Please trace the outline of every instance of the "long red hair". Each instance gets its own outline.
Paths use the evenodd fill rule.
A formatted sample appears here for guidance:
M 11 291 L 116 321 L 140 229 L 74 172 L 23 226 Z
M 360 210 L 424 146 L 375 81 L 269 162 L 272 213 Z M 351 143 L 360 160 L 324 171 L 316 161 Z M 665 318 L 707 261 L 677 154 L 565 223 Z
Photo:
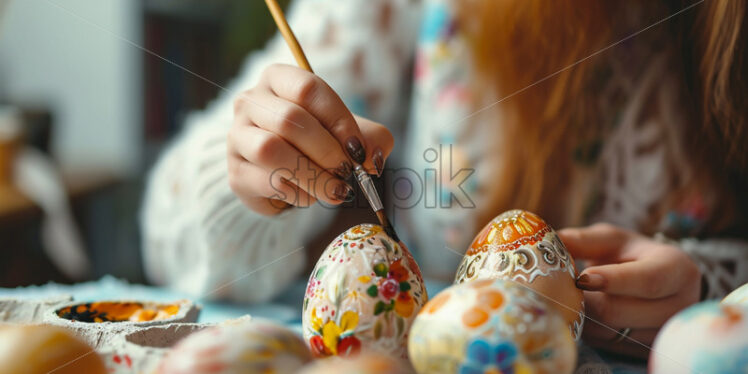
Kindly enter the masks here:
M 596 112 L 594 106 L 588 105 L 595 97 L 593 73 L 599 60 L 597 52 L 624 38 L 654 24 L 653 28 L 634 37 L 647 40 L 654 32 L 676 61 L 683 62 L 680 73 L 688 129 L 683 130 L 689 149 L 698 150 L 688 153 L 699 176 L 713 184 L 736 187 L 746 180 L 748 164 L 748 77 L 747 28 L 745 24 L 748 8 L 743 0 L 709 0 L 678 13 L 694 3 L 677 0 L 663 2 L 637 1 L 612 1 L 474 0 L 461 3 L 459 16 L 470 39 L 477 69 L 483 83 L 488 81 L 502 99 L 502 113 L 507 113 L 503 149 L 508 160 L 522 160 L 503 164 L 501 180 L 516 182 L 503 184 L 494 193 L 486 214 L 491 215 L 510 207 L 522 207 L 549 217 L 560 217 L 552 201 L 567 184 L 564 176 L 570 166 L 572 147 L 580 140 L 597 136 L 601 130 L 596 126 L 606 114 Z M 731 195 L 739 195 L 741 191 L 732 191 Z M 658 22 L 676 13 L 672 18 Z

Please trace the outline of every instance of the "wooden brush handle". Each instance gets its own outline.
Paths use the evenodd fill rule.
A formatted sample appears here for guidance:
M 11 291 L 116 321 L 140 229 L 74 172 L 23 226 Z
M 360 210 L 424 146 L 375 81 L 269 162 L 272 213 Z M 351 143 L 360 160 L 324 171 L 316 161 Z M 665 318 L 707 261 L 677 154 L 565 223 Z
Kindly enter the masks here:
M 312 73 L 313 71 L 299 43 L 288 24 L 283 12 L 276 0 L 265 0 L 266 3 L 278 28 L 293 54 L 299 67 L 300 67 Z

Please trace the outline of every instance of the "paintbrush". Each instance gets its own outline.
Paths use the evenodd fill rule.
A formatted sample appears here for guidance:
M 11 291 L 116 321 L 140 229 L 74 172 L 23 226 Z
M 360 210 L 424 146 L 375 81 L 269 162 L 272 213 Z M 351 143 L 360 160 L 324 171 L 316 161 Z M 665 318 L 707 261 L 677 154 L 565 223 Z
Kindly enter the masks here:
M 390 237 L 399 243 L 400 241 L 393 227 L 387 218 L 379 195 L 370 176 L 360 163 L 353 161 L 353 171 L 360 187 L 363 193 L 376 215 L 380 223 Z M 313 73 L 312 69 L 301 47 L 287 22 L 282 10 L 276 0 L 265 0 L 267 6 L 280 32 L 290 49 L 299 67 Z

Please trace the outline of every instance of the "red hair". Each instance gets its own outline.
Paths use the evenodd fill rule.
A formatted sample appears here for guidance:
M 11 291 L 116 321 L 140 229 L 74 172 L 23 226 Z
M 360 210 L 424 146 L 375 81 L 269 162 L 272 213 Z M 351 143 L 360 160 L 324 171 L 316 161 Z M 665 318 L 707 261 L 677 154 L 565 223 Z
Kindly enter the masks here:
M 643 1 L 608 1 L 476 0 L 462 3 L 459 14 L 471 42 L 475 63 L 482 82 L 488 82 L 500 97 L 511 96 L 501 103 L 503 113 L 507 113 L 503 149 L 510 161 L 502 165 L 502 180 L 517 182 L 504 184 L 494 193 L 484 220 L 508 208 L 524 208 L 551 218 L 562 216 L 552 202 L 567 185 L 565 178 L 570 167 L 573 141 L 599 136 L 603 113 L 598 113 L 590 103 L 598 94 L 592 87 L 594 69 L 606 60 L 590 55 L 691 5 L 683 1 L 655 2 Z M 688 113 L 684 140 L 689 148 L 699 150 L 688 153 L 698 173 L 715 184 L 730 185 L 731 175 L 745 181 L 748 158 L 747 98 L 748 86 L 746 79 L 746 1 L 709 0 L 683 12 L 635 37 L 647 39 L 646 32 L 666 38 L 662 44 L 670 47 L 667 52 L 683 63 L 681 74 L 684 110 Z

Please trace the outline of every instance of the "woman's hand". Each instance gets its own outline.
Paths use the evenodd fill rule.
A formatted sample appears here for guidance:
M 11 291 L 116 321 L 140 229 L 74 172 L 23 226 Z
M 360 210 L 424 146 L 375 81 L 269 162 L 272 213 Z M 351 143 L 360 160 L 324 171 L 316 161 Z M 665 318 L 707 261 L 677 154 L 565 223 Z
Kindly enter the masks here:
M 228 169 L 231 188 L 248 207 L 261 214 L 274 215 L 289 206 L 308 206 L 319 200 L 335 205 L 353 198 L 353 189 L 346 181 L 351 175 L 352 167 L 350 159 L 360 163 L 369 171 L 381 174 L 384 161 L 393 148 L 393 136 L 384 126 L 351 114 L 336 93 L 319 77 L 304 70 L 287 65 L 272 65 L 265 70 L 257 86 L 241 94 L 234 102 L 234 122 L 228 136 Z
M 673 314 L 700 299 L 701 273 L 689 256 L 674 246 L 656 241 L 642 235 L 607 224 L 596 224 L 588 227 L 564 229 L 558 232 L 560 237 L 576 260 L 585 260 L 587 266 L 577 279 L 577 286 L 584 290 L 586 314 L 589 318 L 585 323 L 583 336 L 588 343 L 601 348 L 634 355 L 647 355 L 649 350 L 641 344 L 651 345 L 659 329 Z M 631 328 L 629 335 L 634 341 L 627 339 L 616 341 L 619 330 Z

